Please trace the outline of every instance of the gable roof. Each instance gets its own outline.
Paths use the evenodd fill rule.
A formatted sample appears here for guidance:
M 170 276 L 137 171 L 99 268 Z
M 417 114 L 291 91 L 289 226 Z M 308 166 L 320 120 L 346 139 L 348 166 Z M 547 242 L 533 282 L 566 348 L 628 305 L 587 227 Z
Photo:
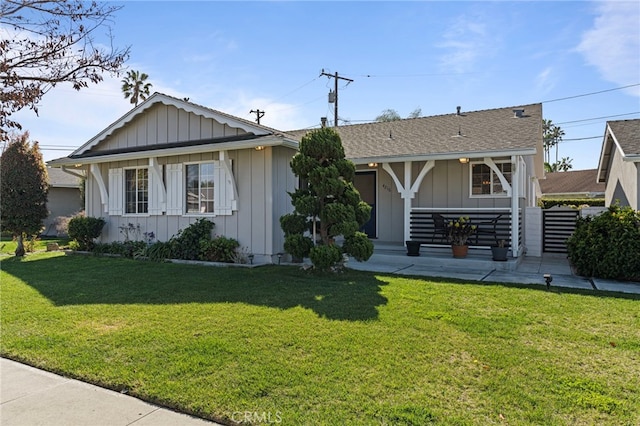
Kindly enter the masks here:
M 341 126 L 334 128 L 341 137 L 346 157 L 357 164 L 386 161 L 415 161 L 431 159 L 480 158 L 489 155 L 534 155 L 542 152 L 542 104 L 531 104 L 520 106 L 398 120 L 394 121 Z M 286 133 L 299 139 L 309 130 L 295 130 Z M 517 118 L 513 110 L 524 110 L 522 117 Z
M 144 156 L 146 152 L 153 151 L 157 155 L 169 155 L 178 150 L 182 153 L 192 153 L 210 150 L 213 144 L 218 150 L 251 148 L 257 146 L 284 145 L 294 149 L 298 148 L 298 142 L 286 137 L 282 132 L 229 114 L 157 92 L 131 110 L 110 125 L 66 157 L 51 161 L 47 164 L 55 166 L 105 161 L 103 159 L 116 160 Z M 139 116 L 157 104 L 161 104 L 174 107 L 243 131 L 243 135 L 221 137 L 210 139 L 180 141 L 160 144 L 152 144 L 136 147 L 97 151 L 92 149 L 112 135 L 118 130 L 126 126 Z
M 608 121 L 606 125 L 604 138 L 598 166 L 598 182 L 606 182 L 606 178 L 609 170 L 611 157 L 615 148 L 621 153 L 623 161 L 640 162 L 640 119 L 634 119 L 630 120 L 622 120 Z
M 605 190 L 605 184 L 596 182 L 597 174 L 597 169 L 589 169 L 587 170 L 580 170 L 560 172 L 554 172 L 546 173 L 545 178 L 540 180 L 541 191 L 543 195 L 562 194 L 589 194 L 593 195 L 598 194 L 604 194 Z

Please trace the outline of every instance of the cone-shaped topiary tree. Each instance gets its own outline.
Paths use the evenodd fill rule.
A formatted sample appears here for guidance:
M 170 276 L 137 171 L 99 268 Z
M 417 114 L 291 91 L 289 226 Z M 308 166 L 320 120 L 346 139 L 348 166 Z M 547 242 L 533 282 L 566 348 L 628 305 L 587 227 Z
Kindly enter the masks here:
M 340 263 L 343 252 L 360 261 L 366 260 L 373 254 L 373 245 L 366 235 L 358 230 L 370 219 L 371 207 L 360 199 L 360 195 L 353 185 L 355 170 L 354 164 L 346 159 L 339 135 L 333 129 L 323 128 L 307 133 L 301 140 L 299 153 L 295 155 L 291 162 L 292 171 L 301 181 L 301 187 L 290 194 L 295 212 L 281 217 L 280 222 L 285 235 L 285 250 L 295 257 L 309 257 L 314 265 L 322 270 Z M 320 238 L 319 245 L 314 246 L 310 233 L 315 219 L 315 230 Z M 344 244 L 339 248 L 335 243 L 335 237 L 344 235 Z
M 37 234 L 43 229 L 43 220 L 47 217 L 48 177 L 45 165 L 37 141 L 30 146 L 28 140 L 28 132 L 19 136 L 11 138 L 7 147 L 0 158 L 0 193 L 1 221 L 2 229 L 11 232 L 17 240 L 16 256 L 23 256 L 25 252 L 23 241 L 23 236 L 32 236 Z

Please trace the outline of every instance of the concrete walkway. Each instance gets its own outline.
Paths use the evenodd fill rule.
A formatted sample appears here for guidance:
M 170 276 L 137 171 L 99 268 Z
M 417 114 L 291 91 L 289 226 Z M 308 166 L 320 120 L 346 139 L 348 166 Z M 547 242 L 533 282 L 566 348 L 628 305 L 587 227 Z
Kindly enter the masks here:
M 57 425 L 72 426 L 128 426 L 209 426 L 218 424 L 194 417 L 179 413 L 144 402 L 136 398 L 44 371 L 4 358 L 0 358 L 0 425 L 5 426 L 53 426 Z
M 566 255 L 545 253 L 540 257 L 525 256 L 519 259 L 511 259 L 507 262 L 492 262 L 490 253 L 472 252 L 464 259 L 453 259 L 449 251 L 440 249 L 436 250 L 422 249 L 423 253 L 418 257 L 410 257 L 396 248 L 385 247 L 381 249 L 377 248 L 372 257 L 366 262 L 349 261 L 347 267 L 358 270 L 420 276 L 437 277 L 486 282 L 513 283 L 529 285 L 546 285 L 544 274 L 550 274 L 552 278 L 551 287 L 559 287 L 589 290 L 596 290 L 634 294 L 640 294 L 640 283 L 583 277 L 573 274 Z

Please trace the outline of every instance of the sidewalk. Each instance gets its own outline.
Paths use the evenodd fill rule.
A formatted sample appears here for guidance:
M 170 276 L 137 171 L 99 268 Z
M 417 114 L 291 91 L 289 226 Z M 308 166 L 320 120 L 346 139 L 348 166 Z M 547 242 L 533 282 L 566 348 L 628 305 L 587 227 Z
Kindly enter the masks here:
M 136 398 L 44 371 L 4 358 L 0 358 L 0 425 L 5 426 L 51 426 L 55 425 L 74 426 L 127 426 L 209 426 L 218 424 L 180 413 L 144 402 Z

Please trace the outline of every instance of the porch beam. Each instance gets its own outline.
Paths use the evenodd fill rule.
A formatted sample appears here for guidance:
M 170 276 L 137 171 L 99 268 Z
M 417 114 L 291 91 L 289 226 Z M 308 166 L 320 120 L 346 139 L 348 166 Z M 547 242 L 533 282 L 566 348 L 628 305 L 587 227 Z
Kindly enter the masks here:
M 519 185 L 518 183 L 520 178 L 519 175 L 520 174 L 519 159 L 516 155 L 511 157 L 512 169 L 512 180 L 511 203 L 511 218 L 512 232 L 511 239 L 512 257 L 517 258 L 519 254 L 519 245 L 520 247 L 518 228 L 519 230 Z
M 90 165 L 90 170 L 91 174 L 95 179 L 98 185 L 100 193 L 101 201 L 103 208 L 103 212 L 108 212 L 109 195 L 103 178 L 98 165 L 94 163 Z
M 382 167 L 391 177 L 399 194 L 404 201 L 404 241 L 410 240 L 410 215 L 412 207 L 412 200 L 419 189 L 424 178 L 435 165 L 435 160 L 428 160 L 422 168 L 416 179 L 412 184 L 411 179 L 412 161 L 404 161 L 404 184 L 402 184 L 390 165 L 390 163 L 383 163 Z
M 492 158 L 488 157 L 484 157 L 483 161 L 496 175 L 500 181 L 503 189 L 507 192 L 507 196 L 512 194 L 512 185 L 510 185 L 500 170 L 496 165 Z M 512 182 L 514 181 L 512 178 Z

